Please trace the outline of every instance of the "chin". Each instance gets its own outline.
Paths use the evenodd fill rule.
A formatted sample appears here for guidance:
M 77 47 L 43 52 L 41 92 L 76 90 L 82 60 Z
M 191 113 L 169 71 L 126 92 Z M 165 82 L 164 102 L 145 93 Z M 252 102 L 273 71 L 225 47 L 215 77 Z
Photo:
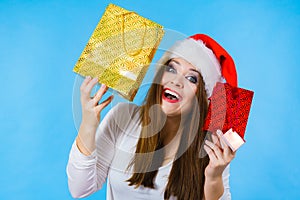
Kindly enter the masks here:
M 164 105 L 161 106 L 163 112 L 168 116 L 177 116 L 181 115 L 181 113 L 180 109 L 172 109 L 171 107 Z
M 190 111 L 190 109 L 188 109 L 184 108 L 184 109 L 176 107 L 177 108 L 173 108 L 167 105 L 162 105 L 161 107 L 163 112 L 167 115 L 166 116 L 170 117 L 174 117 L 183 116 L 189 113 Z

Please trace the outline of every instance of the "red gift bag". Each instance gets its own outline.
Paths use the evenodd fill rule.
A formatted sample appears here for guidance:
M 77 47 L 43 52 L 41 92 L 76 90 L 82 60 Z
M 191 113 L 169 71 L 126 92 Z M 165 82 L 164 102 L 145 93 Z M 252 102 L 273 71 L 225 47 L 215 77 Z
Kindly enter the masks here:
M 222 83 L 218 82 L 213 90 L 212 96 L 209 99 L 210 101 L 207 115 L 203 129 L 209 131 L 214 132 L 218 130 L 222 130 L 224 134 L 223 137 L 225 141 L 232 150 L 235 151 L 245 142 L 244 137 L 245 132 L 249 114 L 254 92 L 242 88 L 234 87 L 227 83 Z

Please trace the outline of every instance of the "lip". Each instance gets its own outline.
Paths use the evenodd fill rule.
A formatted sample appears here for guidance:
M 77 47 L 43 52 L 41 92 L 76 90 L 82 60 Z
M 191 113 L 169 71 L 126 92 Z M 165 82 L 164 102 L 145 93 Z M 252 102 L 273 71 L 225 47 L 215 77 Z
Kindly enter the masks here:
M 170 103 L 176 103 L 181 101 L 182 99 L 181 95 L 177 92 L 169 88 L 164 88 L 162 94 L 162 99 Z M 164 94 L 165 90 L 169 90 L 177 94 L 179 98 L 177 99 L 179 100 L 173 100 L 167 98 L 167 96 L 166 98 Z

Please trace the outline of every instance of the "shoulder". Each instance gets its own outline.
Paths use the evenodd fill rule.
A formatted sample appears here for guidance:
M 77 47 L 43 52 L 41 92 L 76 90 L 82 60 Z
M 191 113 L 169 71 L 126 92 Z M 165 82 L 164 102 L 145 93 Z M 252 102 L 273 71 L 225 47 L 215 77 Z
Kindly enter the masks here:
M 140 106 L 137 105 L 132 103 L 127 103 L 121 102 L 123 103 L 118 103 L 115 105 L 111 105 L 113 106 L 106 115 L 101 123 L 108 124 L 109 122 L 110 126 L 115 126 L 123 129 L 131 123 L 139 122 L 140 116 Z
M 114 105 L 111 105 L 112 107 L 104 117 L 98 127 L 96 140 L 97 140 L 98 142 L 99 138 L 103 137 L 107 139 L 113 143 L 110 144 L 115 144 L 117 140 L 122 133 L 128 129 L 129 125 L 134 124 L 139 124 L 134 122 L 138 122 L 139 118 L 139 112 L 138 112 L 140 107 L 134 104 L 130 103 L 118 103 Z
M 113 107 L 116 109 L 124 109 L 122 110 L 126 109 L 133 110 L 140 108 L 141 107 L 133 103 L 124 102 L 120 102 L 118 103 Z
M 118 116 L 123 115 L 121 116 L 127 115 L 131 116 L 136 114 L 139 111 L 140 107 L 141 106 L 136 105 L 136 104 L 124 102 L 119 102 L 121 103 L 117 103 L 116 105 L 112 107 L 108 114 L 110 113 Z

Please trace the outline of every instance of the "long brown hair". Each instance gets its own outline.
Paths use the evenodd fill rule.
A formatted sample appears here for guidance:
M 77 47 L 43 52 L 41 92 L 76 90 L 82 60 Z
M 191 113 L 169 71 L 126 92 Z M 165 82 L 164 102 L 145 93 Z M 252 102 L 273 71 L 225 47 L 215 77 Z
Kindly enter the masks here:
M 164 195 L 164 199 L 169 199 L 171 195 L 176 196 L 178 200 L 195 200 L 202 199 L 204 195 L 204 184 L 205 180 L 204 171 L 209 161 L 208 156 L 203 154 L 203 150 L 202 146 L 207 133 L 202 130 L 208 107 L 207 97 L 202 76 L 200 76 L 198 87 L 191 110 L 184 120 L 183 130 L 180 142 L 170 174 Z M 127 180 L 130 186 L 135 186 L 135 188 L 142 186 L 151 188 L 155 188 L 153 182 L 158 171 L 158 167 L 163 163 L 164 156 L 161 150 L 163 149 L 162 132 L 156 128 L 163 126 L 164 113 L 157 109 L 154 117 L 150 110 L 150 108 L 155 105 L 161 105 L 162 86 L 159 84 L 166 67 L 161 67 L 158 71 L 153 83 L 150 88 L 144 103 L 141 108 L 140 119 L 142 126 L 141 134 L 137 144 L 135 155 L 128 168 L 134 166 L 134 174 Z M 148 124 L 151 124 L 158 127 L 154 127 Z

